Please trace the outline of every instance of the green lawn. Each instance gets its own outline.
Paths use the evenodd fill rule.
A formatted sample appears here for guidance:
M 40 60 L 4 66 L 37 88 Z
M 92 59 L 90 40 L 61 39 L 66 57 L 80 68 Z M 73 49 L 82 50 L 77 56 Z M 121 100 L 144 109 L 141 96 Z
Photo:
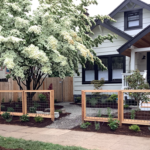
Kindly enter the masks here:
M 17 148 L 21 148 L 25 150 L 88 150 L 83 148 L 71 146 L 64 146 L 48 143 L 41 142 L 35 141 L 28 141 L 21 139 L 9 138 L 1 137 L 0 135 L 0 146 L 7 148 L 13 148 L 13 149 Z

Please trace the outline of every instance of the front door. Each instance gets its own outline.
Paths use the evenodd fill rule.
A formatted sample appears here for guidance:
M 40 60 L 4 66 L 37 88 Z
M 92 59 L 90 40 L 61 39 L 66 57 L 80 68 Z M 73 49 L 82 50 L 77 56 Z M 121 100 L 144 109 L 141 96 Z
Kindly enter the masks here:
M 150 52 L 147 52 L 147 81 L 150 85 Z

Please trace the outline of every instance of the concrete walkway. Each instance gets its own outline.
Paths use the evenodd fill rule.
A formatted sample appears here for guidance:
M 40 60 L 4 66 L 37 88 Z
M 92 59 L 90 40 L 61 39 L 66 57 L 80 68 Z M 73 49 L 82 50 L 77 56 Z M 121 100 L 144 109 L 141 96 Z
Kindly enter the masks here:
M 118 135 L 108 134 L 101 134 L 90 132 L 92 133 L 86 132 L 82 132 L 67 130 L 56 129 L 40 128 L 35 128 L 18 126 L 10 125 L 0 125 L 0 135 L 6 137 L 23 138 L 21 139 L 29 140 L 47 142 L 67 146 L 65 145 L 72 146 L 78 146 L 89 149 L 106 150 L 150 150 L 150 138 L 137 137 L 129 136 Z

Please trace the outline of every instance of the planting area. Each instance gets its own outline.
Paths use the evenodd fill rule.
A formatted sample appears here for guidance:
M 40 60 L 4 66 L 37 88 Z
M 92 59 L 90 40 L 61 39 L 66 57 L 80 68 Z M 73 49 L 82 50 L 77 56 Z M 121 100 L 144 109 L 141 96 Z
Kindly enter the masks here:
M 113 134 L 124 135 L 128 135 L 142 137 L 150 137 L 150 131 L 148 127 L 149 126 L 138 126 L 140 127 L 140 131 L 134 131 L 129 129 L 129 126 L 130 128 L 131 124 L 130 125 L 126 124 L 122 125 L 122 127 L 117 126 L 119 127 L 115 130 L 111 130 L 109 125 L 108 124 L 110 123 L 102 122 L 96 122 L 96 123 L 95 125 L 95 122 L 88 122 L 92 124 L 90 125 L 86 128 L 81 127 L 80 125 L 73 128 L 72 130 L 79 131 L 91 132 L 104 133 Z M 98 126 L 100 127 L 98 128 L 96 128 L 96 124 Z

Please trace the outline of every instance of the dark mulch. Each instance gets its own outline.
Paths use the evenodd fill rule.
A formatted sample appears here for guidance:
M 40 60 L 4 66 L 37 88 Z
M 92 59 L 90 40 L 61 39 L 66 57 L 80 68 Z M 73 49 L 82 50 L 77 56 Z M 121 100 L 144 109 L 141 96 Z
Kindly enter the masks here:
M 92 105 L 88 103 L 86 105 L 87 108 L 109 108 L 107 107 L 114 109 L 118 109 L 118 104 L 116 103 L 108 103 L 104 104 L 98 103 L 98 104 L 94 106 L 90 106 Z M 69 104 L 81 106 L 81 104 L 79 103 L 71 103 Z M 131 108 L 123 108 L 126 110 L 131 110 Z
M 146 137 L 150 137 L 150 129 L 149 131 L 148 126 L 140 126 L 141 131 L 139 132 L 135 132 L 131 130 L 129 130 L 129 126 L 132 126 L 130 125 L 122 125 L 122 127 L 120 127 L 115 131 L 110 130 L 110 128 L 107 124 L 109 123 L 104 123 L 100 122 L 100 130 L 98 131 L 95 130 L 95 127 L 94 122 L 90 122 L 93 124 L 86 129 L 83 129 L 79 127 L 81 126 L 77 126 L 72 129 L 72 130 L 79 131 L 91 132 L 104 133 L 112 134 L 125 135 L 135 136 Z
M 20 148 L 18 149 L 7 149 L 3 147 L 0 146 L 0 150 L 24 150 Z
M 30 121 L 28 122 L 22 122 L 20 121 L 20 117 L 14 116 L 13 117 L 11 122 L 10 123 L 6 122 L 0 115 L 0 124 L 14 125 L 27 126 L 32 127 L 36 127 L 40 128 L 45 127 L 53 123 L 50 118 L 44 118 L 44 121 L 40 123 L 36 123 L 33 117 L 30 117 Z M 71 114 L 69 113 L 64 113 L 66 114 L 60 113 L 60 117 L 54 120 L 58 120 L 62 118 L 63 117 L 65 117 Z
M 135 119 L 142 120 L 150 120 L 150 111 L 136 111 L 135 114 Z M 124 113 L 124 118 L 127 119 L 131 119 L 131 112 L 126 112 L 128 113 Z

